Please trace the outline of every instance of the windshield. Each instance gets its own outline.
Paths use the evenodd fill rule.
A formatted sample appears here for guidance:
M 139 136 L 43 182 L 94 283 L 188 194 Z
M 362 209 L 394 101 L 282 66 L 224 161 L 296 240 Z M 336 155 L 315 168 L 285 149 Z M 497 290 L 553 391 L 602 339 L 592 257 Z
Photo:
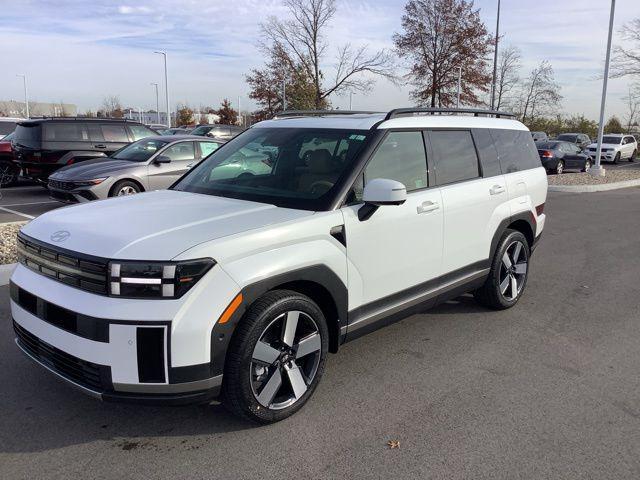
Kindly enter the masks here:
M 622 137 L 610 136 L 603 136 L 602 141 L 602 143 L 607 144 L 620 144 L 621 142 Z
M 6 135 L 14 131 L 14 130 L 16 126 L 16 122 L 6 121 L 0 121 L 0 136 Z
M 330 129 L 270 128 L 252 128 L 219 149 L 187 174 L 172 189 L 242 199 L 298 209 L 319 210 L 336 190 L 336 184 L 346 175 L 370 131 L 353 131 Z
M 165 146 L 168 142 L 154 139 L 147 138 L 133 143 L 123 148 L 112 155 L 111 158 L 122 160 L 125 160 L 137 162 L 142 162 L 146 161 L 160 149 Z
M 571 142 L 576 142 L 577 138 L 577 135 L 567 134 L 562 134 L 558 136 L 557 139 L 560 140 Z
M 192 130 L 190 134 L 193 135 L 203 136 L 207 134 L 208 132 L 212 130 L 213 127 L 209 126 L 199 126 Z
M 556 142 L 538 142 L 536 145 L 538 149 L 555 149 L 558 147 L 558 143 Z

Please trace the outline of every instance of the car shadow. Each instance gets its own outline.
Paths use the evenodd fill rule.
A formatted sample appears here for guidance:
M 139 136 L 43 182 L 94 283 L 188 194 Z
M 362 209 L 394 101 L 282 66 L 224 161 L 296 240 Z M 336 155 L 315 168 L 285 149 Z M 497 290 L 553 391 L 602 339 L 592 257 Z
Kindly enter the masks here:
M 451 314 L 487 313 L 488 309 L 477 303 L 472 294 L 466 294 L 443 303 L 429 309 L 426 308 L 419 313 L 434 315 Z

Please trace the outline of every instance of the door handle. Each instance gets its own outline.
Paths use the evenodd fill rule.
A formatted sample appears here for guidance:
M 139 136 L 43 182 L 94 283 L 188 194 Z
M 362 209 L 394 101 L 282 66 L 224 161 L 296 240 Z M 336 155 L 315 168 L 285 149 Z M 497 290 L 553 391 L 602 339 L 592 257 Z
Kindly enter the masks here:
M 98 144 L 93 146 L 95 147 L 93 148 L 102 149 L 106 149 L 106 145 L 102 144 Z
M 417 206 L 417 213 L 419 214 L 426 213 L 439 209 L 439 205 L 438 202 L 428 201 L 424 201 L 421 205 Z
M 504 192 L 505 191 L 505 187 L 501 185 L 493 185 L 495 186 L 491 187 L 489 191 L 491 195 L 496 195 Z

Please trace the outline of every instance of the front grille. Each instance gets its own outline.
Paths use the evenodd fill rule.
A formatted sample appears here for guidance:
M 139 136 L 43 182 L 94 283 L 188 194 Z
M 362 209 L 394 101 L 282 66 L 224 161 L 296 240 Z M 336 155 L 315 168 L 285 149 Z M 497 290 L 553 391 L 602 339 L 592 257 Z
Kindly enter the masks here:
M 89 259 L 67 251 L 62 251 L 50 245 L 43 245 L 30 239 L 23 234 L 19 234 L 17 243 L 18 261 L 23 265 L 32 270 L 71 286 L 94 293 L 107 295 L 107 276 L 108 264 L 106 260 L 93 257 Z
M 99 392 L 112 390 L 110 367 L 96 364 L 82 360 L 74 356 L 64 352 L 38 338 L 23 328 L 14 321 L 13 326 L 20 346 L 41 363 L 66 378 L 86 388 Z
M 73 182 L 68 182 L 51 179 L 50 178 L 47 185 L 51 188 L 62 190 L 71 190 L 75 188 L 75 183 Z

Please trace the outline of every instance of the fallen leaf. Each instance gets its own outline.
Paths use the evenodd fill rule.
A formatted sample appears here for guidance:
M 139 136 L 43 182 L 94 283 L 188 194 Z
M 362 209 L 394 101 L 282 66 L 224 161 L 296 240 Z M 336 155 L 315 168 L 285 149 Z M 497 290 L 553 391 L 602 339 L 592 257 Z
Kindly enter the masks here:
M 400 446 L 400 441 L 396 440 L 389 440 L 387 443 L 388 446 L 392 449 L 399 448 Z

